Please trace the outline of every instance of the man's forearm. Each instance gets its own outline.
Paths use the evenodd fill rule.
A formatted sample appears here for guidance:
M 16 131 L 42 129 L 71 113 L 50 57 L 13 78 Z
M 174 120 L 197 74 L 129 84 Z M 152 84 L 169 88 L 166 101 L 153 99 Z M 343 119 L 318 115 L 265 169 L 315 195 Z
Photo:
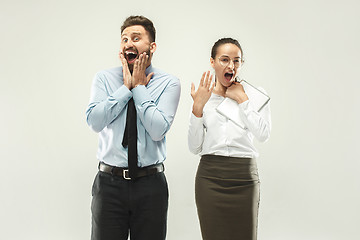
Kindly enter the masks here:
M 164 92 L 160 98 L 159 102 L 156 104 L 149 93 L 145 86 L 139 86 L 133 89 L 133 95 L 136 107 L 138 111 L 139 117 L 143 125 L 150 136 L 154 141 L 158 141 L 162 140 L 169 129 L 174 119 L 175 115 L 177 109 L 180 96 L 180 84 L 174 83 L 173 85 L 168 87 Z

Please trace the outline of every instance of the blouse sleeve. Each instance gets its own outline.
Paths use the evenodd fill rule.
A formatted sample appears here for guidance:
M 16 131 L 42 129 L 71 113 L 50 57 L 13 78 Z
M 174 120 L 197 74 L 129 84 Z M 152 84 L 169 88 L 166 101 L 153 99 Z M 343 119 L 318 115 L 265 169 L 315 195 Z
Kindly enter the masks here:
M 261 142 L 264 142 L 268 140 L 270 136 L 271 128 L 271 120 L 270 103 L 267 103 L 263 109 L 258 112 L 254 109 L 249 100 L 248 100 L 240 104 L 239 105 L 241 111 L 240 112 L 240 117 L 244 124 L 255 137 L 257 139 Z
M 193 154 L 197 154 L 201 152 L 204 138 L 205 131 L 203 121 L 203 117 L 198 118 L 191 112 L 189 124 L 188 135 L 188 145 L 189 149 Z

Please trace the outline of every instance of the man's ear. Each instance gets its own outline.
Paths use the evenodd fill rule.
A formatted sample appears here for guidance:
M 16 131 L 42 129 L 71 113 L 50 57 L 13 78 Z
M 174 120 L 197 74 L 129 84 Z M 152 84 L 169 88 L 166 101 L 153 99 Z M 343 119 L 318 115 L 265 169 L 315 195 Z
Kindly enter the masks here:
M 157 47 L 156 43 L 155 42 L 151 42 L 153 43 L 150 43 L 150 52 L 153 53 L 156 51 Z

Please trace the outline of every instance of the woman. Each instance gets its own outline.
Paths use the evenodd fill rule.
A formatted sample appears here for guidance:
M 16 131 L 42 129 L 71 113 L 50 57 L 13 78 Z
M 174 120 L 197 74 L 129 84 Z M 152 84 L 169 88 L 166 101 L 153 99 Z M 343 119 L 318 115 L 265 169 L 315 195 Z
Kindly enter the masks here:
M 189 149 L 192 153 L 201 155 L 195 182 L 195 195 L 202 236 L 206 240 L 251 240 L 256 239 L 259 198 L 259 181 L 255 159 L 259 154 L 253 144 L 254 137 L 263 142 L 269 138 L 271 126 L 269 103 L 259 112 L 255 111 L 242 85 L 234 81 L 243 62 L 243 51 L 237 40 L 230 38 L 224 38 L 217 41 L 212 48 L 210 62 L 215 72 L 215 84 L 211 82 L 212 76 L 209 72 L 203 74 L 199 86 L 196 92 L 193 82 L 191 88 L 191 95 L 194 101 L 189 125 L 188 138 Z M 236 101 L 243 127 L 218 112 L 216 108 L 226 97 Z

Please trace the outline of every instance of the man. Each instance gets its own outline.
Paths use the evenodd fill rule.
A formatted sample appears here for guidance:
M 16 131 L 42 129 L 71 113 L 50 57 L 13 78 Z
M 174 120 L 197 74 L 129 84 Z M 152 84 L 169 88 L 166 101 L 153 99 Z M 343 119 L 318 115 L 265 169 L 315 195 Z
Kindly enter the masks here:
M 168 190 L 164 170 L 163 162 L 166 158 L 165 136 L 173 122 L 180 96 L 180 83 L 177 78 L 153 67 L 150 62 L 156 49 L 155 36 L 155 28 L 150 20 L 142 16 L 131 16 L 125 20 L 121 29 L 121 42 L 119 56 L 123 66 L 102 71 L 96 74 L 93 82 L 90 102 L 86 112 L 88 125 L 95 131 L 99 133 L 99 145 L 97 155 L 99 162 L 99 171 L 95 178 L 92 190 L 92 240 L 126 240 L 130 232 L 130 240 L 158 240 L 165 239 L 168 202 Z

